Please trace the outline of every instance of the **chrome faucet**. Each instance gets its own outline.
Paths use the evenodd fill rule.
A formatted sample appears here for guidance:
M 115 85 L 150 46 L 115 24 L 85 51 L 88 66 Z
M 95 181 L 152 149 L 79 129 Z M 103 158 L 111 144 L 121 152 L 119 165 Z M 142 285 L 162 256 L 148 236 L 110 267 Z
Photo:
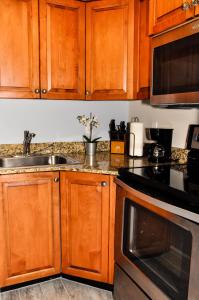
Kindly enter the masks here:
M 26 130 L 25 132 L 24 130 L 24 134 L 23 149 L 23 155 L 26 156 L 30 155 L 30 146 L 32 138 L 33 138 L 37 135 L 33 133 L 30 133 L 30 132 Z

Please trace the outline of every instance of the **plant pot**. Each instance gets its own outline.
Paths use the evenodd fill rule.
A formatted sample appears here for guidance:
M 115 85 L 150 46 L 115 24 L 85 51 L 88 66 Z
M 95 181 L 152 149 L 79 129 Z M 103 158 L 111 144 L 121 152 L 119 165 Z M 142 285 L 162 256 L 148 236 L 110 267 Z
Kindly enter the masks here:
M 95 155 L 96 153 L 96 149 L 97 143 L 93 142 L 95 143 L 90 143 L 86 142 L 85 145 L 85 149 L 86 155 Z
M 98 165 L 96 158 L 96 156 L 94 155 L 87 155 L 86 154 L 85 159 L 84 165 L 87 167 L 97 167 Z

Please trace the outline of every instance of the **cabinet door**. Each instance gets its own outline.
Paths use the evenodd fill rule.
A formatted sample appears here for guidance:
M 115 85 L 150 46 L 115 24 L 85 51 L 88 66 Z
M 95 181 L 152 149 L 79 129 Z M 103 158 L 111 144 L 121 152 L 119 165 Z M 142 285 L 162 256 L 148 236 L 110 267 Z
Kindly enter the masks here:
M 193 17 L 194 15 L 194 8 L 192 7 L 187 9 L 183 9 L 183 3 L 189 3 L 189 1 L 179 0 L 171 0 L 167 1 L 163 0 L 150 0 L 150 21 L 149 19 L 150 33 L 154 34 L 158 33 L 175 26 L 184 22 L 188 19 Z
M 0 287 L 11 285 L 55 274 L 60 273 L 60 246 L 59 211 L 59 183 L 54 182 L 54 178 L 59 176 L 59 173 L 50 173 L 25 174 L 13 175 L 0 176 L 0 267 Z
M 41 68 L 41 97 L 49 99 L 85 99 L 85 3 L 73 0 L 40 0 L 40 40 L 41 58 L 40 62 Z
M 138 40 L 139 45 L 138 58 L 139 58 L 138 77 L 138 92 L 137 99 L 141 99 L 141 100 L 150 98 L 150 76 L 151 54 L 151 39 L 149 36 L 149 30 L 148 26 L 149 20 L 149 1 L 147 0 L 140 0 L 139 3 L 140 4 L 139 11 L 139 20 L 138 24 L 139 24 L 138 28 L 139 34 L 139 42 Z
M 90 100 L 94 99 L 98 100 L 121 99 L 128 99 L 133 98 L 134 85 L 133 76 L 133 68 L 136 68 L 133 64 L 134 44 L 134 1 L 122 0 L 104 0 L 100 1 L 94 1 L 86 4 L 86 99 Z
M 1 38 L 0 45 L 0 98 L 39 98 L 39 94 L 34 91 L 39 88 L 39 51 L 38 28 L 38 0 L 0 0 L 0 34 Z
M 199 6 L 198 4 L 195 8 L 195 16 L 199 15 Z
M 108 248 L 109 244 L 109 175 L 103 175 L 80 173 L 62 172 L 61 177 L 61 215 L 62 237 L 62 273 L 104 282 L 108 282 L 108 258 L 109 252 Z M 103 187 L 103 182 L 108 185 L 104 186 Z

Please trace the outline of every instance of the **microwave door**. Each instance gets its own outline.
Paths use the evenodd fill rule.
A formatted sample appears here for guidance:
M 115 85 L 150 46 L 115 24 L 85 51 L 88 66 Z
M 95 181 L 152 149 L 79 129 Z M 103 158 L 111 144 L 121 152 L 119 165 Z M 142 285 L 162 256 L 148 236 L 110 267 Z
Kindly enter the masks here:
M 152 44 L 152 77 L 151 100 L 151 104 L 156 105 L 184 104 L 199 103 L 199 32 L 191 31 L 191 29 L 195 25 L 191 23 L 183 27 L 181 27 L 154 38 Z

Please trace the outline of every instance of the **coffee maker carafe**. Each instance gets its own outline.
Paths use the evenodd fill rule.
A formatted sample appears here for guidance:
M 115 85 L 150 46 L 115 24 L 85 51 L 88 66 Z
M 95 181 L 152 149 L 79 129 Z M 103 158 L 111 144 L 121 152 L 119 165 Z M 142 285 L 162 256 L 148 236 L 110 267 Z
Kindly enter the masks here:
M 173 129 L 169 128 L 146 128 L 146 137 L 149 141 L 153 141 L 155 142 L 151 144 L 151 149 L 150 149 L 148 157 L 149 161 L 156 162 L 165 162 L 170 161 L 171 157 L 171 149 L 172 139 Z

